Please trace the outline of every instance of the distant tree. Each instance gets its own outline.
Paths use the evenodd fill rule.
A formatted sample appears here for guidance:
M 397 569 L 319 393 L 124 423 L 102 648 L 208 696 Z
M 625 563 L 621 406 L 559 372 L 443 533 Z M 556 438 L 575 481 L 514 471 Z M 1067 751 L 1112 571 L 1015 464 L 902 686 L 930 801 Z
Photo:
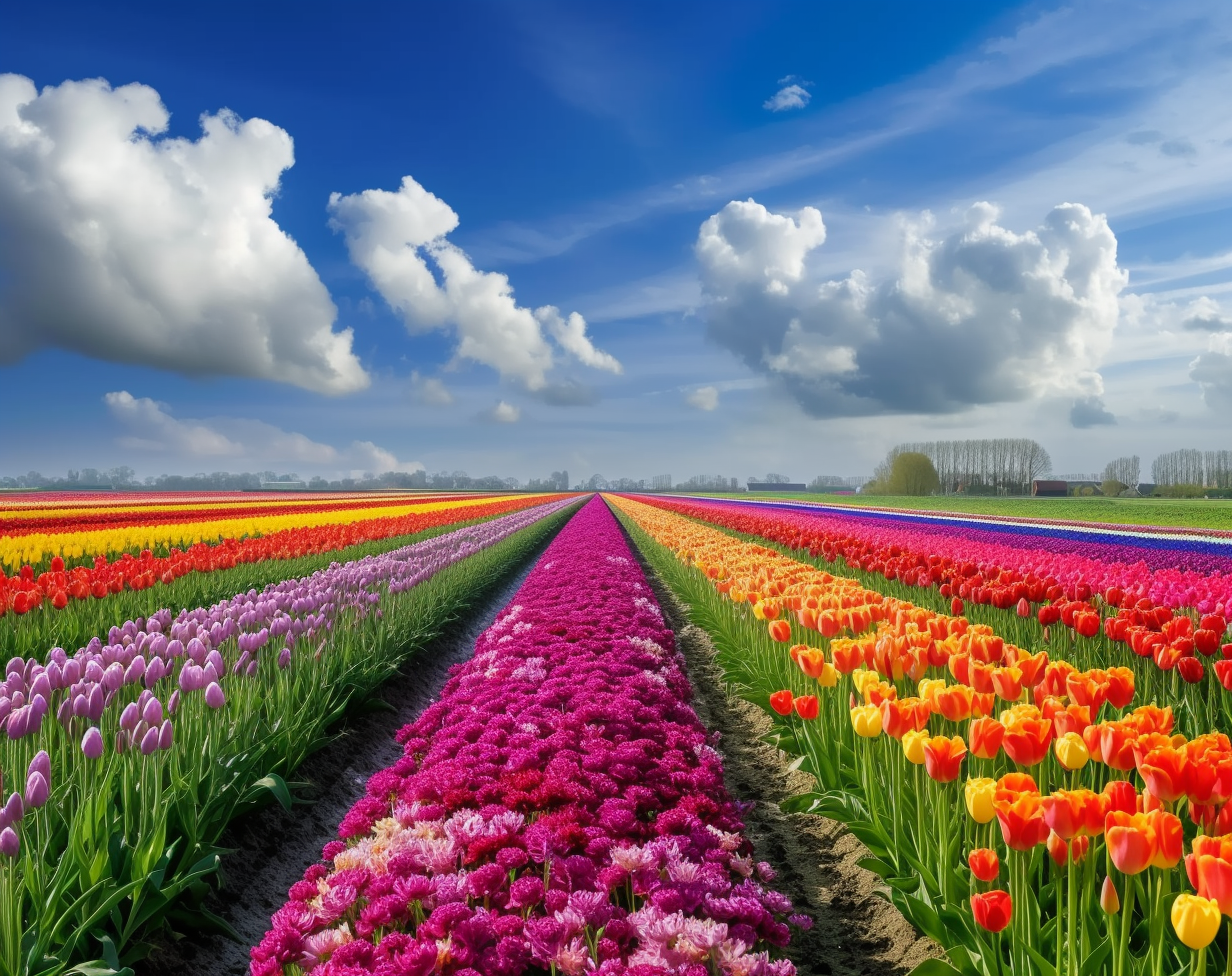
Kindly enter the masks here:
M 919 452 L 902 452 L 895 457 L 891 467 L 887 484 L 888 493 L 895 495 L 922 496 L 940 492 L 940 481 L 935 467 L 927 455 Z
M 786 475 L 774 473 L 768 473 L 764 479 L 764 483 L 769 484 L 787 484 L 791 483 L 790 477 Z
M 1114 478 L 1106 478 L 1101 485 L 1101 491 L 1104 496 L 1111 497 L 1115 497 L 1127 489 L 1127 485 L 1121 481 Z

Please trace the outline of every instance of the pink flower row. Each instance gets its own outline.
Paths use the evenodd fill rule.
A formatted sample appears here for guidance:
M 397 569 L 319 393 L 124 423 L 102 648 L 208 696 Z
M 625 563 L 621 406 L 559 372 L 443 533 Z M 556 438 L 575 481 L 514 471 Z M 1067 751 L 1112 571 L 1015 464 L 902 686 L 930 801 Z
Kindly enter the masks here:
M 688 702 L 691 691 L 660 610 L 609 509 L 596 497 L 578 513 L 549 547 L 511 604 L 477 641 L 475 658 L 455 671 L 438 701 L 398 734 L 405 756 L 373 777 L 318 863 L 310 867 L 252 954 L 252 976 L 285 976 L 297 967 L 315 976 L 515 976 L 533 969 L 565 973 L 792 976 L 792 963 L 772 956 L 808 918 L 792 914 L 791 901 L 767 886 L 774 872 L 754 859 L 737 806 L 724 790 L 720 758 Z

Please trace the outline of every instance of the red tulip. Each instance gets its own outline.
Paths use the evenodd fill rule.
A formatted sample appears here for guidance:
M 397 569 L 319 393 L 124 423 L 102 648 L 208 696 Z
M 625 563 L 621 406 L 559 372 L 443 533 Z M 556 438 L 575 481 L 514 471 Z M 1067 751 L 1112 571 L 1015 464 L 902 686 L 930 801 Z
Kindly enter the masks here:
M 968 856 L 968 863 L 973 876 L 983 882 L 992 882 L 999 876 L 999 857 L 994 850 L 986 848 L 972 849 Z
M 1008 892 L 998 889 L 973 895 L 971 901 L 974 920 L 980 927 L 990 932 L 999 933 L 1009 925 L 1012 915 L 1012 899 Z
M 787 716 L 791 714 L 793 710 L 793 693 L 789 690 L 784 689 L 771 694 L 769 699 L 772 709 L 782 716 Z
M 819 706 L 818 697 L 811 695 L 805 695 L 794 698 L 794 708 L 800 718 L 807 720 L 813 720 L 817 718 L 819 713 Z
M 788 643 L 791 639 L 791 629 L 790 624 L 785 620 L 781 619 L 771 620 L 768 626 L 769 636 L 775 641 L 781 643 Z

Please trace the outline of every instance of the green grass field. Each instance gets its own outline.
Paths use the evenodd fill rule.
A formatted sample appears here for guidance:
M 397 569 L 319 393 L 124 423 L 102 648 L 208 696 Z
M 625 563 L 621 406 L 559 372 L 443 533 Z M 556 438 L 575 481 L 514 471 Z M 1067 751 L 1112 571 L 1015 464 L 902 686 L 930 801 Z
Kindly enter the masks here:
M 969 514 L 1103 522 L 1130 525 L 1143 525 L 1232 530 L 1232 499 L 1089 498 L 962 497 L 958 496 L 923 497 L 760 493 L 735 495 L 741 499 L 771 498 L 799 500 L 823 504 L 896 508 Z

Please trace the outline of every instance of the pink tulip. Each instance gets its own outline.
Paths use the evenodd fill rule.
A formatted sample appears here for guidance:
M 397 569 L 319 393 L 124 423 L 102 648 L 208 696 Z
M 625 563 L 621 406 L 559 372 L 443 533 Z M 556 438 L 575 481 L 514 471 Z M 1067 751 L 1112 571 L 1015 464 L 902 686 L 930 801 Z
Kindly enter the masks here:
M 97 760 L 102 756 L 104 749 L 103 739 L 99 728 L 95 726 L 91 726 L 86 732 L 82 740 L 81 747 L 84 754 L 88 759 Z
M 211 682 L 205 692 L 205 701 L 208 706 L 213 709 L 218 709 L 224 706 L 226 702 L 225 694 L 217 682 Z

